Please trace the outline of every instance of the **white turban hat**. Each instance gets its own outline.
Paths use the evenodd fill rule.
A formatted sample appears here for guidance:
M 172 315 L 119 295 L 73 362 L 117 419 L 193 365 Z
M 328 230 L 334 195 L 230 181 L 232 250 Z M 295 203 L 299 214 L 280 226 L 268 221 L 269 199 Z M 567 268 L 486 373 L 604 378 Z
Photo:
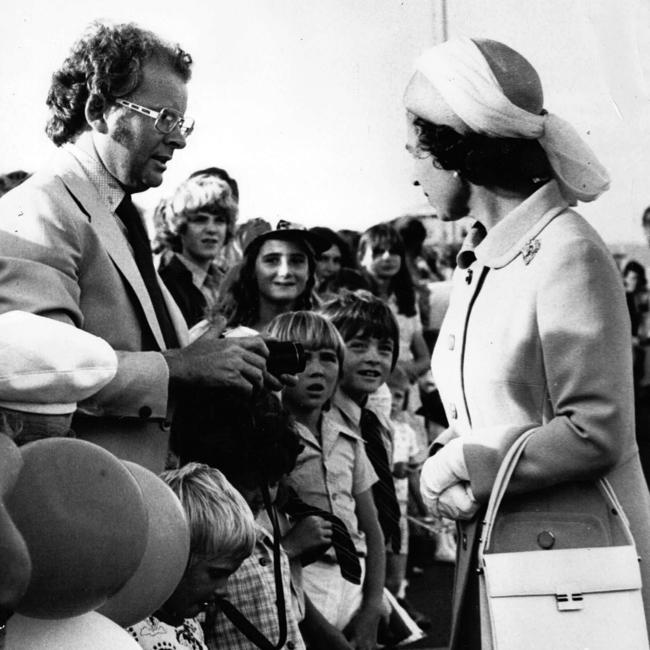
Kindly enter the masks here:
M 606 170 L 577 132 L 569 123 L 555 115 L 542 110 L 543 94 L 538 75 L 530 63 L 521 55 L 498 41 L 457 38 L 432 48 L 423 54 L 416 63 L 416 71 L 407 88 L 404 101 L 407 109 L 414 114 L 430 122 L 439 123 L 442 113 L 446 123 L 462 133 L 470 131 L 492 137 L 536 139 L 545 151 L 556 179 L 564 196 L 572 203 L 578 201 L 592 201 L 609 188 L 609 177 Z

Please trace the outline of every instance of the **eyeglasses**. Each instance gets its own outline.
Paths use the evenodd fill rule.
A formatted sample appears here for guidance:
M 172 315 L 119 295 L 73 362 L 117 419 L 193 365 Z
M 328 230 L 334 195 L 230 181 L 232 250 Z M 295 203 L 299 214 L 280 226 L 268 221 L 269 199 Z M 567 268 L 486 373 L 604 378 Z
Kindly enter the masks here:
M 134 111 L 154 119 L 154 127 L 160 132 L 164 134 L 171 134 L 178 126 L 182 136 L 187 137 L 191 134 L 195 126 L 195 122 L 193 118 L 182 115 L 172 108 L 164 107 L 159 111 L 156 111 L 123 99 L 117 97 L 116 103 Z

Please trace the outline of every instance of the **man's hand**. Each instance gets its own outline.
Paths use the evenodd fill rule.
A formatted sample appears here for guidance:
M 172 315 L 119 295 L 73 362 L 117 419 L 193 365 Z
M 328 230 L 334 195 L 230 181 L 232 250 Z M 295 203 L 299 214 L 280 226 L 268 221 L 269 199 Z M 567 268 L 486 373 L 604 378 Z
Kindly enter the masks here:
M 202 335 L 183 349 L 166 350 L 163 354 L 170 369 L 170 384 L 177 383 L 183 385 L 228 388 L 237 388 L 249 392 L 264 385 L 266 380 L 269 388 L 277 390 L 283 385 L 277 380 L 272 380 L 266 371 L 266 361 L 268 350 L 262 338 L 258 336 L 253 337 L 221 338 L 221 327 L 211 327 Z
M 316 515 L 310 515 L 298 521 L 282 539 L 282 545 L 289 557 L 292 558 L 301 556 L 307 552 L 328 547 L 332 541 L 333 524 Z

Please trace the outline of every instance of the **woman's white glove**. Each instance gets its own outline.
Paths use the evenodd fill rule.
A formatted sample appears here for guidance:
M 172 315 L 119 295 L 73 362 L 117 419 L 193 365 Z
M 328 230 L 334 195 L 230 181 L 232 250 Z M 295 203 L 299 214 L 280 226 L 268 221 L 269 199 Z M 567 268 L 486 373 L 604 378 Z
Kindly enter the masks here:
M 423 498 L 440 495 L 445 489 L 457 483 L 470 480 L 464 458 L 462 438 L 454 438 L 447 443 L 433 456 L 427 459 L 422 467 L 420 483 Z
M 432 513 L 442 517 L 455 520 L 468 520 L 472 519 L 480 507 L 479 503 L 475 500 L 469 483 L 463 482 L 449 487 L 433 500 L 431 507 Z
M 462 438 L 454 438 L 424 463 L 421 473 L 420 484 L 421 494 L 426 505 L 434 516 L 443 516 L 453 519 L 471 519 L 478 509 L 479 505 L 474 498 L 469 483 L 469 475 L 464 459 Z

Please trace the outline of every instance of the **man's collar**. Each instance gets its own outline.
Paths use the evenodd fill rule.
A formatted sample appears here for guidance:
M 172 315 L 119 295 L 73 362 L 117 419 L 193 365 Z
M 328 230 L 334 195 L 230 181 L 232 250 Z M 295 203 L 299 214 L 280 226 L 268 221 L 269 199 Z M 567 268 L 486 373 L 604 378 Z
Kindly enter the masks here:
M 488 231 L 478 222 L 471 228 L 458 255 L 458 266 L 465 269 L 476 259 L 484 266 L 492 268 L 503 268 L 519 255 L 530 241 L 556 216 L 568 208 L 569 204 L 560 192 L 557 182 L 553 180 L 547 183 L 524 201 Z
M 82 168 L 91 184 L 95 187 L 100 198 L 108 207 L 113 214 L 126 194 L 125 191 L 118 181 L 108 171 L 99 158 L 91 141 L 90 144 L 82 140 L 76 143 L 67 143 L 62 147 L 66 150 L 74 157 Z

